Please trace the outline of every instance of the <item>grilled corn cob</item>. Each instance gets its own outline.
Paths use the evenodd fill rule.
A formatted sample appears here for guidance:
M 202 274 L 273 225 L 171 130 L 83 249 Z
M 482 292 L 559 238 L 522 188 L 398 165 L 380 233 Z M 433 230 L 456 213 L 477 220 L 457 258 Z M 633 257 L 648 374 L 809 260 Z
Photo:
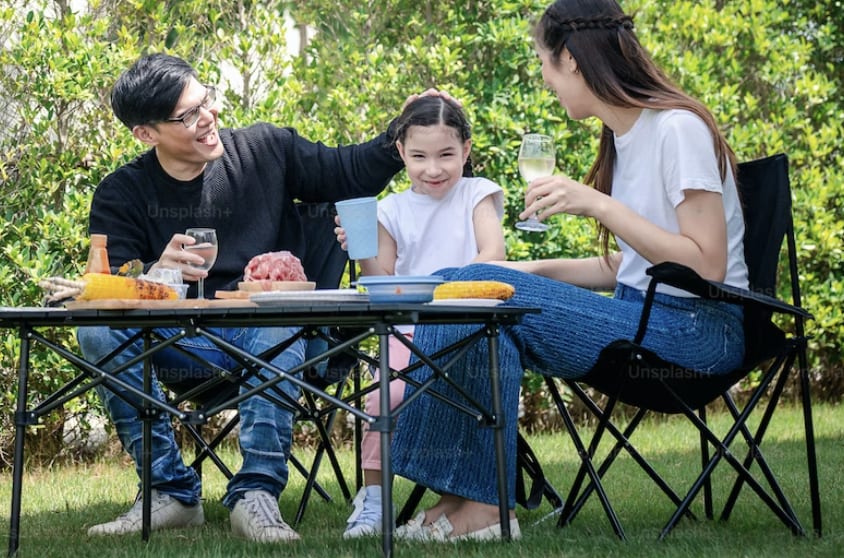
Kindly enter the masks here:
M 77 300 L 120 299 L 143 299 L 148 300 L 175 299 L 179 298 L 176 291 L 170 287 L 163 284 L 136 278 L 96 273 L 89 273 L 82 276 L 84 286 Z
M 514 295 L 515 291 L 514 287 L 510 284 L 498 281 L 486 280 L 479 281 L 454 281 L 442 283 L 435 288 L 433 295 L 434 299 L 478 298 L 482 298 L 506 300 L 510 298 Z
M 49 292 L 46 302 L 54 302 L 70 298 L 81 300 L 123 299 L 170 300 L 179 298 L 176 291 L 167 285 L 145 280 L 115 275 L 96 273 L 84 274 L 81 280 L 70 280 L 59 277 L 52 277 L 39 282 L 39 286 Z

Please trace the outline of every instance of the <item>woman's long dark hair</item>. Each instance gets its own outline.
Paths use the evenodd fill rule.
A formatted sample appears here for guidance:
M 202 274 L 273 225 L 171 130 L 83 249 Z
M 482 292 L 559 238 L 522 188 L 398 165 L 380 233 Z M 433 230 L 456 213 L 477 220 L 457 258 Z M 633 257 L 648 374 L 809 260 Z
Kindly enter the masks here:
M 685 109 L 699 116 L 711 132 L 722 181 L 726 179 L 729 167 L 735 177 L 736 165 L 735 155 L 727 143 L 710 111 L 699 101 L 685 93 L 660 70 L 639 42 L 633 30 L 632 18 L 626 15 L 615 0 L 557 0 L 547 8 L 534 29 L 534 35 L 537 45 L 550 52 L 550 58 L 556 66 L 561 65 L 561 53 L 567 48 L 589 88 L 596 97 L 607 104 L 626 108 Z M 598 154 L 584 181 L 604 193 L 611 194 L 613 168 L 616 155 L 612 131 L 604 124 L 601 135 Z M 599 222 L 598 238 L 604 254 L 608 254 L 610 232 Z

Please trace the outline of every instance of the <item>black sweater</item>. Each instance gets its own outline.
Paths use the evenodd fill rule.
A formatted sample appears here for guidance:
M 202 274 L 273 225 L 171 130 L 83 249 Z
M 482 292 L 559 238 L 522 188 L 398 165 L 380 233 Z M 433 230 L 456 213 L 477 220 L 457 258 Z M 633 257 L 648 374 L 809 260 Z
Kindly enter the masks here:
M 294 201 L 318 202 L 377 195 L 403 165 L 387 133 L 363 144 L 333 148 L 303 139 L 291 128 L 281 128 L 266 124 L 257 124 L 247 128 L 218 131 L 225 150 L 221 158 L 209 163 L 203 173 L 192 181 L 179 181 L 165 173 L 153 148 L 107 176 L 96 189 L 91 206 L 89 233 L 107 233 L 110 264 L 114 267 L 136 258 L 151 267 L 175 233 L 183 233 L 188 227 L 211 227 L 218 231 L 219 255 L 206 280 L 206 296 L 212 296 L 216 290 L 235 288 L 248 261 L 255 255 L 269 251 L 288 250 L 297 255 L 304 254 L 304 237 Z M 195 296 L 195 283 L 189 295 Z

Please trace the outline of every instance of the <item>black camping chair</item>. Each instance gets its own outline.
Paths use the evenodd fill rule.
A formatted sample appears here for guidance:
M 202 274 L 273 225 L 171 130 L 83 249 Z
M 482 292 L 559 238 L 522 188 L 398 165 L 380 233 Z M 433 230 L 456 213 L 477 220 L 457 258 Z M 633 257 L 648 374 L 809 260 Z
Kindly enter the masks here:
M 214 370 L 210 364 L 198 361 L 195 356 L 183 352 L 183 361 L 176 367 L 180 370 L 196 369 L 197 373 L 185 375 L 197 379 L 176 382 L 166 369 L 156 367 L 157 376 L 173 394 L 172 404 L 176 406 L 186 403 L 193 408 L 193 420 L 183 421 L 185 430 L 195 444 L 196 454 L 191 464 L 201 476 L 202 464 L 209 458 L 228 479 L 232 478 L 233 473 L 216 452 L 220 444 L 239 424 L 239 415 L 235 412 L 209 440 L 204 436 L 203 427 L 211 417 L 207 411 L 217 409 L 237 396 L 241 386 L 250 373 L 261 377 L 259 370 L 237 371 Z M 313 490 L 328 502 L 332 499 L 329 493 L 317 480 L 317 474 L 324 458 L 328 458 L 345 501 L 351 501 L 352 495 L 339 464 L 330 436 L 339 408 L 321 404 L 313 394 L 304 390 L 299 400 L 293 400 L 279 390 L 271 388 L 260 395 L 294 412 L 296 422 L 306 422 L 312 424 L 319 440 L 310 466 L 306 466 L 294 453 L 290 454 L 289 465 L 304 476 L 306 483 L 293 524 L 301 522 Z M 307 277 L 316 282 L 316 288 L 338 288 L 347 264 L 353 276 L 354 271 L 345 251 L 340 248 L 333 231 L 335 215 L 333 205 L 328 203 L 297 203 L 303 227 L 305 247 L 301 260 Z M 333 397 L 342 398 L 348 376 L 357 364 L 357 358 L 352 354 L 340 353 L 303 371 L 305 381 L 323 390 L 333 389 Z M 326 338 L 342 338 L 343 332 L 335 330 L 304 332 L 308 340 L 307 360 L 320 352 L 319 347 L 327 342 Z M 261 356 L 268 360 L 286 348 L 284 344 Z
M 615 533 L 624 540 L 625 534 L 600 481 L 621 451 L 625 450 L 677 507 L 658 537 L 662 540 L 682 517 L 695 517 L 689 508 L 702 489 L 706 518 L 713 518 L 711 480 L 716 466 L 727 461 L 737 476 L 720 516 L 727 520 L 744 485 L 748 486 L 794 534 L 806 534 L 767 461 L 761 443 L 787 382 L 793 378 L 799 382 L 804 419 L 808 480 L 815 534 L 821 535 L 821 513 L 811 407 L 804 321 L 813 317 L 801 307 L 791 207 L 791 197 L 787 157 L 781 154 L 740 164 L 737 180 L 745 214 L 746 227 L 744 250 L 749 272 L 750 291 L 742 290 L 703 279 L 690 269 L 674 263 L 662 263 L 647 270 L 652 278 L 635 339 L 614 341 L 601 352 L 598 362 L 583 378 L 564 382 L 599 420 L 589 447 L 583 444 L 553 379 L 547 377 L 547 385 L 582 461 L 558 521 L 561 527 L 570 524 L 593 492 L 597 494 Z M 707 376 L 663 360 L 640 345 L 648 326 L 648 316 L 656 286 L 660 283 L 680 288 L 701 297 L 743 305 L 746 353 L 742 367 L 724 376 Z M 677 495 L 630 443 L 630 436 L 644 416 L 649 412 L 683 414 L 700 431 L 702 470 L 683 497 Z M 717 436 L 706 424 L 706 405 L 721 398 L 734 421 L 724 437 Z M 783 238 L 787 245 L 787 266 L 785 270 L 790 279 L 792 305 L 773 298 Z M 741 410 L 729 390 L 754 370 L 760 370 L 758 384 Z M 623 430 L 612 422 L 613 410 L 620 401 L 637 409 Z M 609 432 L 616 442 L 599 466 L 592 463 L 604 432 Z M 790 319 L 793 328 L 786 332 L 770 321 L 774 313 Z M 588 385 L 607 397 L 602 409 L 582 387 Z M 731 447 L 736 439 L 744 440 L 747 452 L 741 461 Z M 762 417 L 753 434 L 748 421 L 751 412 Z M 749 471 L 756 464 L 762 478 Z M 767 394 L 767 405 L 760 405 Z

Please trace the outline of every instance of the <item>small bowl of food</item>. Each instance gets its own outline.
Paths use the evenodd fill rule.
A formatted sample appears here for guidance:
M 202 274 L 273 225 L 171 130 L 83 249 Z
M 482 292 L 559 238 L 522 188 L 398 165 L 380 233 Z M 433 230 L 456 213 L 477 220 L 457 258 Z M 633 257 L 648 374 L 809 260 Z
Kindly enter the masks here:
M 175 290 L 178 296 L 178 299 L 185 299 L 188 291 L 189 285 L 184 283 L 177 284 L 169 284 L 168 286 Z
M 185 299 L 189 285 L 183 282 L 181 270 L 174 268 L 157 268 L 152 270 L 147 274 L 141 274 L 138 278 L 150 281 L 164 284 L 176 291 L 178 299 Z
M 412 303 L 423 303 L 430 302 L 433 298 L 433 291 L 437 286 L 445 281 L 441 276 L 406 276 L 402 277 L 392 276 L 362 276 L 357 281 L 357 285 L 366 289 L 371 303 L 389 303 L 393 302 Z

